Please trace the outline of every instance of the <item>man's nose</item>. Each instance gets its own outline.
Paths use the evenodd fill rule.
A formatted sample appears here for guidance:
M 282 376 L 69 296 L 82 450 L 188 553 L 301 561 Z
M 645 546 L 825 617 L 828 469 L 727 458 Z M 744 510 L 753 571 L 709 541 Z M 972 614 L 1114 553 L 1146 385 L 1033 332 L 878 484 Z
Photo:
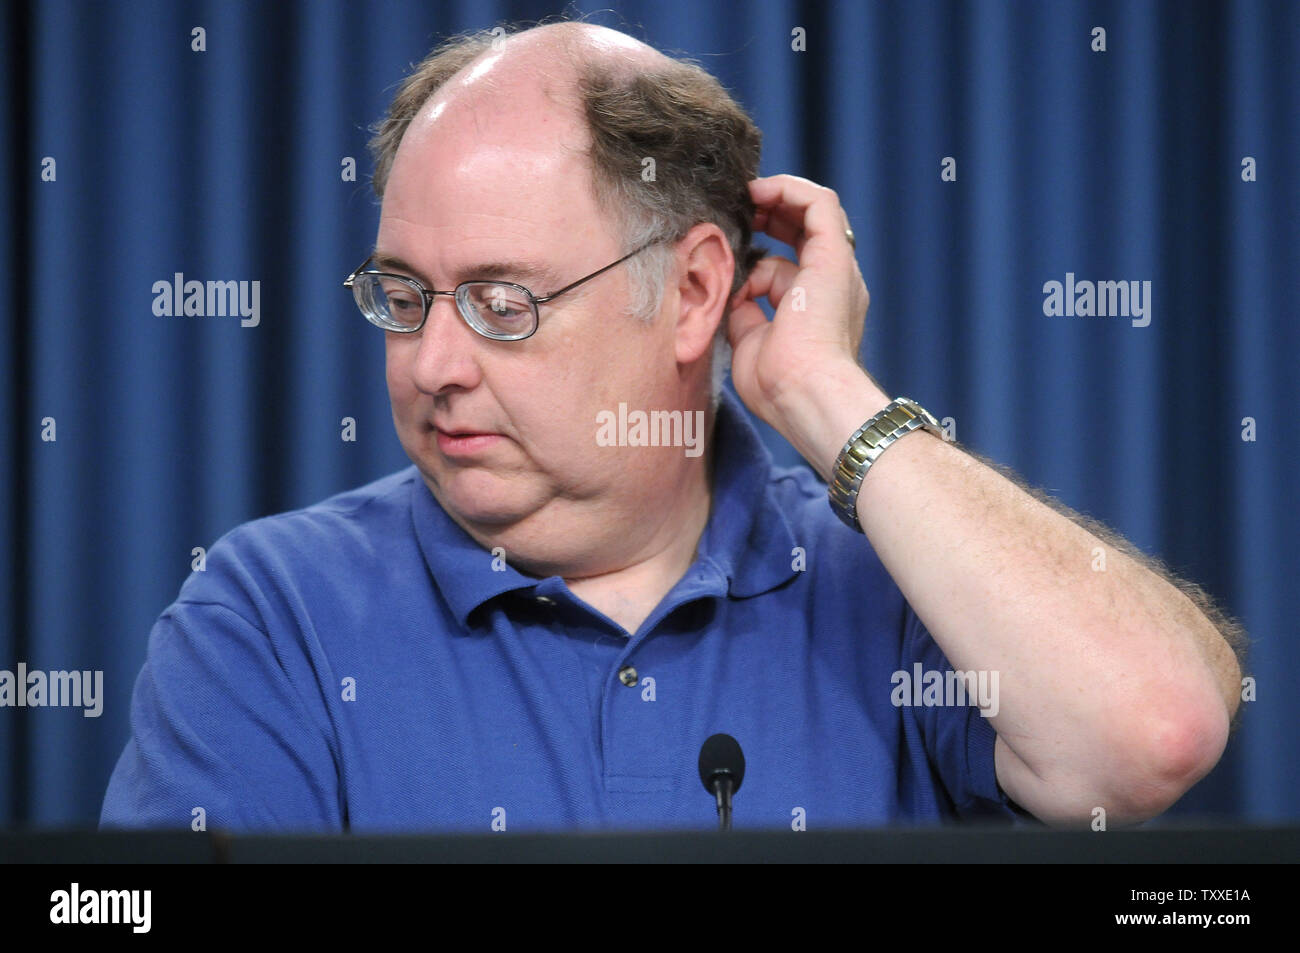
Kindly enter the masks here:
M 413 371 L 416 384 L 424 391 L 435 394 L 450 388 L 472 389 L 482 379 L 478 361 L 478 353 L 484 340 L 469 327 L 459 312 L 454 298 L 440 295 L 433 299 L 427 318 L 420 332 Z

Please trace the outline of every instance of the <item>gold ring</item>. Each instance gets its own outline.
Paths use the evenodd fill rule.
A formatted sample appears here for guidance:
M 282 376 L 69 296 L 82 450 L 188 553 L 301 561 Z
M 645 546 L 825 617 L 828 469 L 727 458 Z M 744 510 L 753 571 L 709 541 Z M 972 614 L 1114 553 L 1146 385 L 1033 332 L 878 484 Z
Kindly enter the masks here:
M 854 232 L 851 228 L 846 226 L 845 232 L 845 236 L 851 248 L 856 249 L 856 244 Z

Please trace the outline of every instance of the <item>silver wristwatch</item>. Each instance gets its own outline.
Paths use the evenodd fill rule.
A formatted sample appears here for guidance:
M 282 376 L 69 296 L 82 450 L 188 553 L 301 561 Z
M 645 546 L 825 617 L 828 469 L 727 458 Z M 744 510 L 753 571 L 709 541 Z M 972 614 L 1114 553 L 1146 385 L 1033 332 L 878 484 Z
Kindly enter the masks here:
M 833 468 L 828 490 L 831 508 L 844 523 L 859 533 L 863 532 L 856 513 L 856 502 L 862 482 L 868 469 L 887 448 L 902 436 L 913 431 L 923 429 L 943 438 L 943 433 L 938 421 L 916 402 L 904 397 L 899 397 L 865 423 L 851 436 L 840 453 Z

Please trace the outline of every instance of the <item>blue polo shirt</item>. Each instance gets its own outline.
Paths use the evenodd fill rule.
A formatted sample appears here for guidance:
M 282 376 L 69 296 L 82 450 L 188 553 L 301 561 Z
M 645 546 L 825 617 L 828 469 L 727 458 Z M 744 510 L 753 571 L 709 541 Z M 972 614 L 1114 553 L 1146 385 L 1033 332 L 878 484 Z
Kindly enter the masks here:
M 101 827 L 190 827 L 201 807 L 207 828 L 256 831 L 445 831 L 716 828 L 716 807 L 698 778 L 697 755 L 707 736 L 726 731 L 742 745 L 748 768 L 734 803 L 734 827 L 802 829 L 928 823 L 980 817 L 1032 823 L 995 782 L 993 726 L 972 706 L 899 702 L 895 672 L 943 672 L 951 667 L 863 536 L 845 528 L 829 509 L 824 486 L 808 468 L 777 469 L 737 399 L 726 393 L 719 409 L 714 504 L 693 565 L 633 635 L 572 594 L 563 579 L 526 576 L 476 543 L 442 511 L 414 466 L 310 507 L 244 524 L 220 539 L 155 624 L 131 703 L 131 735 L 113 773 L 102 808 Z

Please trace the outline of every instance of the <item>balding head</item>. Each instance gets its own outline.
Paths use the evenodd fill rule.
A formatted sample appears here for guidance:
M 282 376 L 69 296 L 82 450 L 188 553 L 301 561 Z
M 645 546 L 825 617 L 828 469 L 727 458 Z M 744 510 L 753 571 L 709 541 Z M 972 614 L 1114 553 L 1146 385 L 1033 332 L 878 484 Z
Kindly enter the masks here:
M 502 75 L 545 76 L 557 82 L 574 81 L 585 67 L 597 67 L 618 74 L 661 71 L 671 67 L 673 60 L 654 48 L 619 31 L 599 25 L 575 22 L 562 22 L 538 26 L 518 32 L 493 37 L 488 51 L 475 58 L 472 66 L 477 67 L 491 60 L 494 69 L 501 68 Z M 481 77 L 489 71 L 485 68 L 471 70 Z
M 715 222 L 727 237 L 736 263 L 733 286 L 738 289 L 763 252 L 752 246 L 751 222 L 754 210 L 746 184 L 758 174 L 760 135 L 750 118 L 713 77 L 690 61 L 674 59 L 621 32 L 593 24 L 562 22 L 511 32 L 501 27 L 451 39 L 435 50 L 406 78 L 371 143 L 375 157 L 374 188 L 382 199 L 399 149 L 411 126 L 430 127 L 454 109 L 485 110 L 494 102 L 532 103 L 545 123 L 531 123 L 530 132 L 561 140 L 586 153 L 596 199 L 622 233 L 625 252 L 653 240 L 675 241 L 700 222 Z M 628 263 L 634 287 L 633 311 L 646 318 L 655 312 L 668 267 L 668 255 L 652 251 Z
M 373 183 L 381 199 L 399 147 L 411 126 L 438 120 L 453 103 L 470 109 L 498 98 L 515 102 L 543 97 L 557 105 L 570 107 L 579 117 L 584 110 L 580 87 L 582 79 L 594 73 L 627 81 L 636 75 L 671 69 L 675 62 L 659 51 L 616 30 L 593 24 L 561 21 L 507 34 L 502 27 L 450 39 L 432 52 L 404 82 L 371 144 L 377 160 Z

